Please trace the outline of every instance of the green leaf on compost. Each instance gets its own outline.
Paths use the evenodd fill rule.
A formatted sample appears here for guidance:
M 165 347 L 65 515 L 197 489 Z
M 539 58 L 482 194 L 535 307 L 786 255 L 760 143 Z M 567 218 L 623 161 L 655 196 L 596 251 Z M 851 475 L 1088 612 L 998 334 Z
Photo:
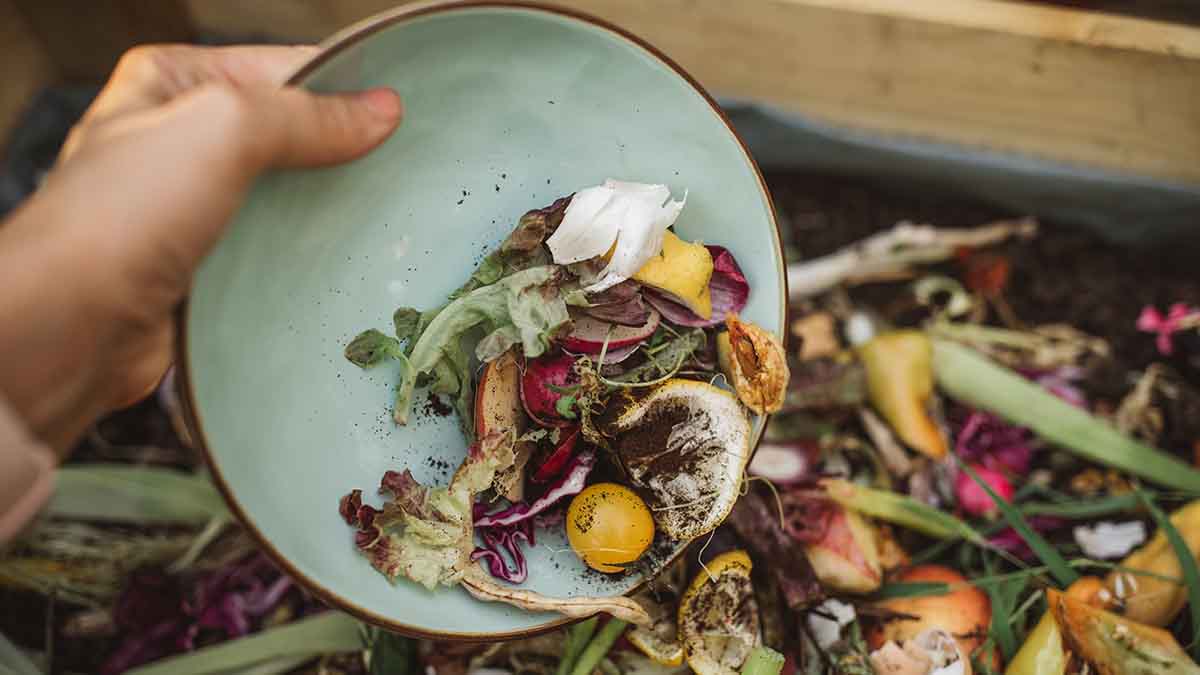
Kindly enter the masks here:
M 940 596 L 950 594 L 950 585 L 944 582 L 890 582 L 881 587 L 873 596 L 877 600 L 885 600 L 903 598 Z
M 1039 515 L 1060 517 L 1071 519 L 1088 519 L 1133 511 L 1140 505 L 1140 498 L 1134 494 L 1124 494 L 1091 499 L 1084 501 L 1077 501 L 1057 503 L 1043 502 L 1026 502 L 1019 507 L 1022 513 L 1027 516 Z
M 266 630 L 253 635 L 201 648 L 189 653 L 157 661 L 150 665 L 127 671 L 127 675 L 209 675 L 214 673 L 241 672 L 275 660 L 304 657 L 313 658 L 324 654 L 356 651 L 364 647 L 359 623 L 348 615 L 334 611 L 326 611 L 318 615 Z
M 370 647 L 370 675 L 412 675 L 418 672 L 417 649 L 417 643 L 413 639 L 376 629 L 373 642 Z
M 986 492 L 996 505 L 1004 519 L 1021 537 L 1045 566 L 1064 589 L 1080 577 L 1068 563 L 1057 550 L 1030 526 L 1017 507 L 998 495 L 988 483 L 980 478 L 977 473 L 959 458 L 953 455 L 958 463 L 959 469 L 963 471 Z
M 203 524 L 214 518 L 228 519 L 230 515 L 221 496 L 206 475 L 169 469 L 133 466 L 121 464 L 84 464 L 66 465 L 57 470 L 55 477 L 56 487 L 45 511 L 48 515 L 83 520 L 141 523 L 180 523 Z

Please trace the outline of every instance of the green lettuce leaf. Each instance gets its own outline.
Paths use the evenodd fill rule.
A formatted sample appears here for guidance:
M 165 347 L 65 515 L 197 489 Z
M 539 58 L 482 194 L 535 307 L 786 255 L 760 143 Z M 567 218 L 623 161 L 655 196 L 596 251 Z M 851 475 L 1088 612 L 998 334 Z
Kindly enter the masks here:
M 435 392 L 458 396 L 456 406 L 465 421 L 469 421 L 471 396 L 469 359 L 462 347 L 462 338 L 470 331 L 478 327 L 490 328 L 490 332 L 480 343 L 484 349 L 477 349 L 476 356 L 485 361 L 503 352 L 494 351 L 501 345 L 521 345 L 526 357 L 535 358 L 545 352 L 553 335 L 569 322 L 569 314 L 556 285 L 562 274 L 561 268 L 554 266 L 540 266 L 517 272 L 488 285 L 479 287 L 448 304 L 433 316 L 415 341 L 402 377 L 394 417 L 398 424 L 406 424 L 410 410 L 411 396 L 418 377 L 433 375 Z

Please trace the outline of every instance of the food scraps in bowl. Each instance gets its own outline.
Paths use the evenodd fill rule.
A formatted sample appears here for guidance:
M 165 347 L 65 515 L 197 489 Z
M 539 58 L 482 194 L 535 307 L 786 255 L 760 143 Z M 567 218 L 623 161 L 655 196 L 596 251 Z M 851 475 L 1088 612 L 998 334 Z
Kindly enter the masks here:
M 649 621 L 640 605 L 626 598 L 550 598 L 520 588 L 530 574 L 524 553 L 544 530 L 561 528 L 578 558 L 598 573 L 621 574 L 638 567 L 656 538 L 683 543 L 708 534 L 724 521 L 737 499 L 751 451 L 750 414 L 772 413 L 782 407 L 789 369 L 779 338 L 739 317 L 752 291 L 732 253 L 719 245 L 685 241 L 672 230 L 687 200 L 673 200 L 668 186 L 609 180 L 524 213 L 509 236 L 439 308 L 396 308 L 391 334 L 373 328 L 361 333 L 346 346 L 345 357 L 364 369 L 393 358 L 402 365 L 392 417 L 405 426 L 416 390 L 451 399 L 470 450 L 447 487 L 422 486 L 408 470 L 385 472 L 380 481 L 381 508 L 369 505 L 358 488 L 341 498 L 339 513 L 355 531 L 355 545 L 380 573 L 432 588 L 462 584 L 477 597 L 580 617 L 603 611 L 637 624 Z

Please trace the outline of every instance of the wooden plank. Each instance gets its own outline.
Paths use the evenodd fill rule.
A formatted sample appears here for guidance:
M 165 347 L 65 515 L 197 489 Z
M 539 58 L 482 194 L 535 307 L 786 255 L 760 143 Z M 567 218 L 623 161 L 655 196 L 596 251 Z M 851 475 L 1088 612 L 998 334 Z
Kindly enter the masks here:
M 721 0 L 566 0 L 566 5 L 602 16 L 641 35 L 673 57 L 716 94 L 762 101 L 834 126 L 986 149 L 1200 185 L 1200 60 L 1148 52 L 1099 47 L 901 17 L 844 11 L 797 0 L 766 0 L 732 3 Z
M 44 87 L 53 83 L 58 74 L 47 50 L 30 28 L 12 0 L 0 0 L 0 44 L 4 44 L 4 56 L 0 61 L 0 76 L 5 84 L 0 87 L 0 153 L 7 144 L 7 138 L 20 119 L 31 99 Z
M 187 12 L 182 0 L 107 0 L 100 2 L 78 2 L 74 0 L 16 0 L 16 4 L 28 24 L 46 46 L 63 77 L 69 81 L 91 82 L 105 79 L 123 52 L 136 45 L 145 43 L 190 41 L 193 37 Z
M 788 0 L 798 5 L 829 8 L 899 18 L 905 18 L 1094 46 L 1138 50 L 1200 59 L 1200 28 L 1167 22 L 1100 12 L 1000 0 L 827 0 Z
M 559 4 L 600 16 L 645 38 L 679 62 L 714 94 L 764 102 L 833 126 L 979 148 L 1200 185 L 1200 30 L 1188 26 L 1000 0 L 559 0 Z M 253 5 L 254 25 L 263 28 L 288 25 L 310 39 L 328 34 L 348 23 L 394 5 L 393 0 L 261 0 Z M 249 12 L 239 0 L 190 0 L 196 24 L 211 31 L 232 32 Z

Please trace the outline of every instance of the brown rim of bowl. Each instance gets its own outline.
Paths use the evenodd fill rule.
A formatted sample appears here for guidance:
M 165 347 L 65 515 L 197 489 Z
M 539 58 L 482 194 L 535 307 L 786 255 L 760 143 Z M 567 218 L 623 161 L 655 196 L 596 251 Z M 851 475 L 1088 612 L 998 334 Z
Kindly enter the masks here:
M 690 85 L 708 104 L 737 142 L 755 174 L 773 226 L 777 256 L 777 271 L 783 295 L 780 311 L 781 340 L 787 345 L 788 333 L 786 322 L 788 299 L 787 278 L 777 214 L 768 188 L 760 169 L 722 109 L 701 85 L 679 65 L 648 42 L 605 20 L 576 10 L 528 0 L 436 0 L 408 5 L 380 13 L 349 26 L 320 43 L 321 51 L 289 78 L 286 85 L 296 85 L 331 58 L 383 29 L 426 15 L 472 8 L 518 9 L 566 17 L 604 30 L 641 49 L 668 67 Z M 188 429 L 211 471 L 213 480 L 233 513 L 259 546 L 285 572 L 330 607 L 343 611 L 367 623 L 413 638 L 471 643 L 527 639 L 576 623 L 579 619 L 559 618 L 537 627 L 500 633 L 444 633 L 417 628 L 367 610 L 337 595 L 300 571 L 259 531 L 230 490 L 209 448 L 195 400 L 188 363 L 187 335 L 188 303 L 186 298 L 178 308 L 176 351 L 177 388 Z M 689 546 L 690 542 L 680 545 L 660 571 L 672 565 Z M 756 451 L 770 416 L 765 417 L 751 444 Z M 651 579 L 645 576 L 626 596 L 636 594 Z

